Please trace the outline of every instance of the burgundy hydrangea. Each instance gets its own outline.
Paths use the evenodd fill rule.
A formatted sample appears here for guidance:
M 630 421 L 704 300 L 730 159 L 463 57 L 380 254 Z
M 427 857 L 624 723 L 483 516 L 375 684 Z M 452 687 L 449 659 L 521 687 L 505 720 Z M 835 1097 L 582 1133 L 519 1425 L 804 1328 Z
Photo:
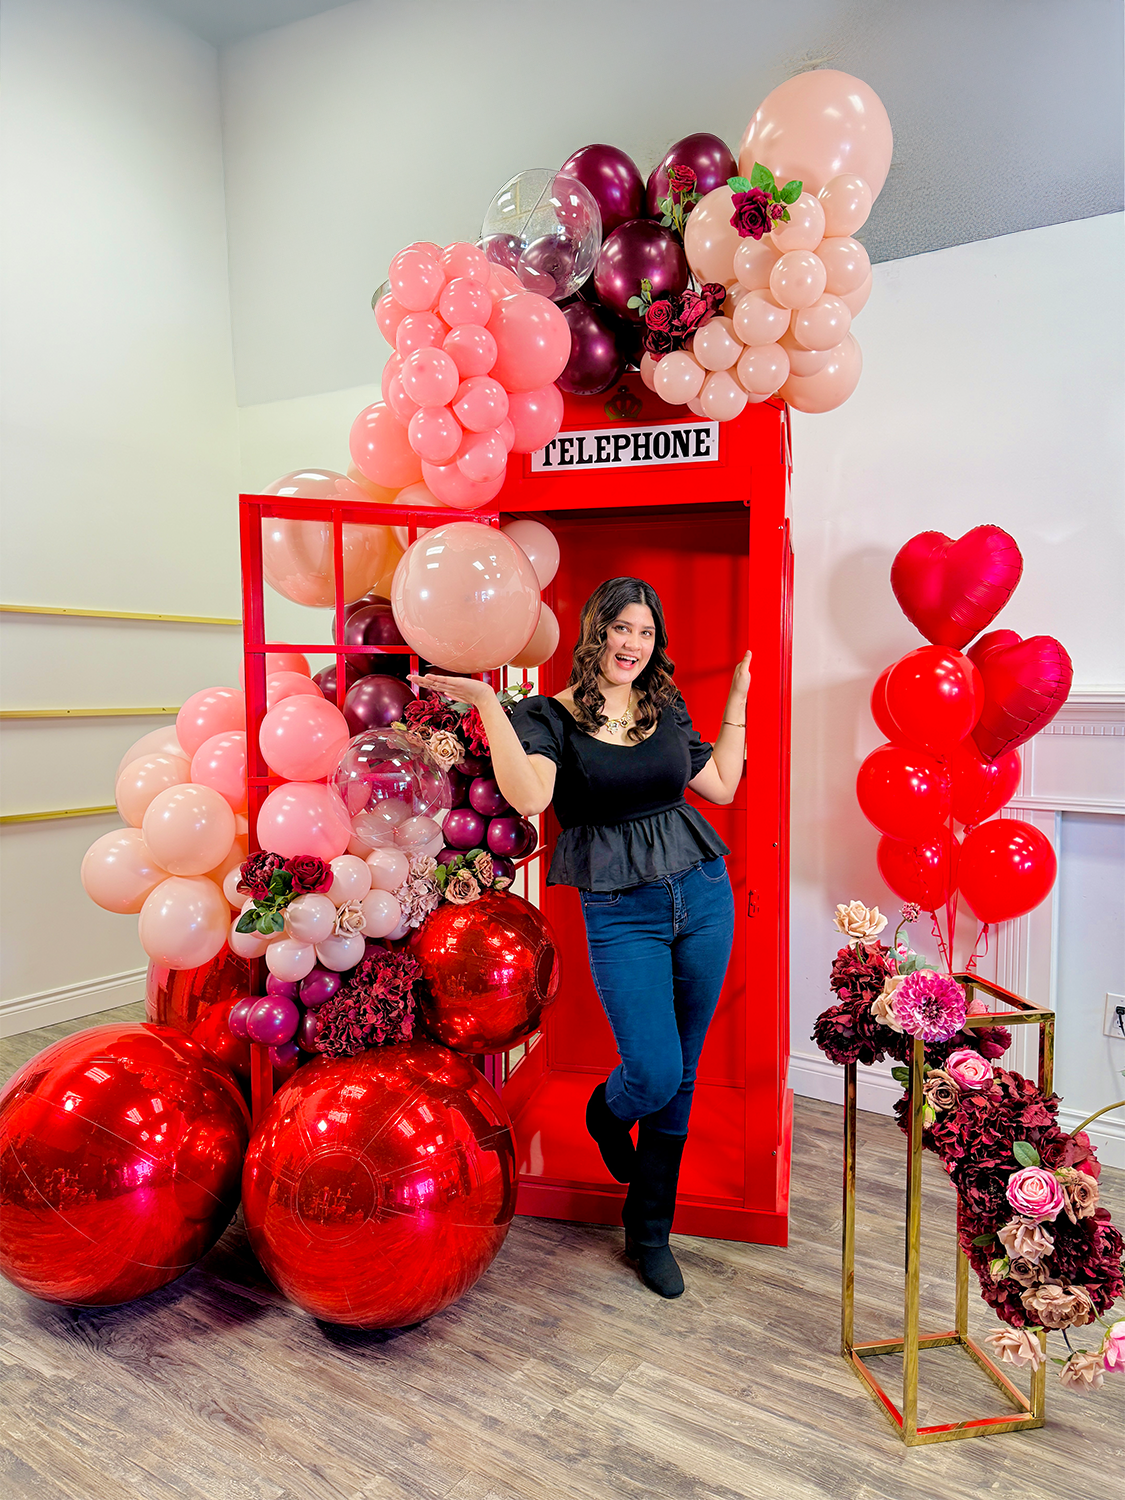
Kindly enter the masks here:
M 327 891 L 333 883 L 333 874 L 328 864 L 323 860 L 314 856 L 295 856 L 284 862 L 284 869 L 291 875 L 291 888 L 294 895 L 320 893 Z
M 414 987 L 421 975 L 421 966 L 413 956 L 403 951 L 373 945 L 348 982 L 318 1012 L 320 1022 L 315 1045 L 318 1051 L 331 1056 L 354 1056 L 369 1048 L 409 1040 L 413 1034 L 415 1002 Z
M 269 885 L 273 875 L 285 866 L 285 862 L 279 854 L 267 851 L 258 851 L 248 857 L 240 866 L 240 880 L 237 886 L 238 891 L 250 895 L 256 900 L 265 900 L 269 894 Z
M 770 211 L 774 206 L 766 193 L 759 188 L 751 188 L 745 192 L 734 193 L 732 197 L 733 213 L 730 222 L 741 237 L 751 237 L 757 241 L 765 234 L 772 232 L 772 225 L 776 216 Z
M 460 720 L 460 733 L 470 755 L 477 756 L 487 755 L 489 751 L 489 744 L 481 716 L 475 705 L 470 705 L 468 712 Z
M 426 693 L 407 704 L 403 712 L 403 721 L 410 730 L 431 732 L 439 730 L 456 731 L 460 722 L 457 714 L 444 699 L 435 694 Z

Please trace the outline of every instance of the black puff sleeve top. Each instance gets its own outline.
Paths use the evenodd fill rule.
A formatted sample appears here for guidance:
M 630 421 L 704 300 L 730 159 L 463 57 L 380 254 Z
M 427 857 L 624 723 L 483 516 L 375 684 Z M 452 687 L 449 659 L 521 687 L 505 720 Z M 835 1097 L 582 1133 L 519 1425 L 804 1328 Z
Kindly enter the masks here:
M 636 745 L 618 745 L 596 739 L 581 730 L 571 714 L 552 698 L 535 695 L 513 708 L 512 721 L 525 752 L 545 756 L 558 767 L 552 804 L 561 829 L 546 881 L 604 893 L 653 881 L 730 852 L 709 824 L 683 797 L 689 781 L 707 764 L 713 750 L 694 729 L 681 696 L 663 710 L 654 732 Z

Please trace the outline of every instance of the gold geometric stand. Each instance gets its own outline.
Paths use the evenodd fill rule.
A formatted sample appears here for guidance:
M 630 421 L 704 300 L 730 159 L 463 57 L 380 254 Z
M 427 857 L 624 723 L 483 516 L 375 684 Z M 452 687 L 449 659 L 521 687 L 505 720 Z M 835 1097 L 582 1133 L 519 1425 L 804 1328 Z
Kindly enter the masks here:
M 969 1261 L 958 1241 L 956 1256 L 955 1328 L 944 1333 L 925 1334 L 919 1330 L 923 1082 L 924 1042 L 918 1037 L 912 1047 L 908 1101 L 905 1284 L 903 1338 L 865 1343 L 854 1343 L 854 1322 L 857 1064 L 846 1065 L 844 1152 L 842 1307 L 842 1354 L 883 1410 L 906 1445 L 912 1446 L 1040 1427 L 1045 1423 L 1045 1361 L 1032 1375 L 1028 1401 L 968 1334 Z M 919 1350 L 959 1346 L 989 1377 L 1015 1407 L 1011 1413 L 966 1418 L 958 1422 L 918 1427 Z M 970 1029 L 999 1025 L 1033 1024 L 1039 1027 L 1038 1083 L 1044 1094 L 1051 1092 L 1053 1073 L 1054 1013 L 1034 1006 L 1026 1000 L 969 972 L 953 976 L 967 989 L 970 1002 L 977 990 L 1001 1002 L 1005 1009 L 970 1017 L 965 1024 Z M 903 1389 L 901 1410 L 864 1361 L 871 1357 L 902 1353 Z M 1041 1349 L 1045 1349 L 1045 1330 L 1037 1330 Z

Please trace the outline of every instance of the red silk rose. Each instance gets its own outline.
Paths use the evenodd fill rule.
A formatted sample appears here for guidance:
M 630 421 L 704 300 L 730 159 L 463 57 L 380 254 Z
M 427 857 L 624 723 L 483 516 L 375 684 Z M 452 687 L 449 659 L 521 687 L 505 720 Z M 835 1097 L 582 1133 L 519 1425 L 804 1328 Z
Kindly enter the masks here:
M 734 211 L 730 221 L 741 237 L 751 237 L 759 241 L 763 234 L 771 232 L 775 216 L 772 211 L 773 206 L 768 195 L 759 188 L 751 188 L 748 192 L 733 193 L 732 200 Z

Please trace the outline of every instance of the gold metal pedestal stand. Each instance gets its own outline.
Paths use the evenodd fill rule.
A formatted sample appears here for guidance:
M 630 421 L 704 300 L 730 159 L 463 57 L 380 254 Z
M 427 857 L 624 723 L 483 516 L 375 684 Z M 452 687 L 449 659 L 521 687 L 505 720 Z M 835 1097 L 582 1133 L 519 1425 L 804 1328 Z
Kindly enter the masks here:
M 1026 1399 L 968 1334 L 969 1261 L 957 1243 L 955 1327 L 947 1332 L 928 1334 L 919 1331 L 923 1077 L 924 1043 L 915 1038 L 911 1058 L 908 1109 L 905 1283 L 903 1338 L 865 1343 L 854 1343 L 854 1284 L 856 1161 L 856 1063 L 846 1067 L 843 1216 L 842 1353 L 875 1398 L 908 1446 L 1039 1427 L 1045 1423 L 1045 1362 L 1031 1375 L 1030 1400 Z M 1012 1413 L 968 1418 L 958 1422 L 918 1427 L 919 1350 L 959 1345 L 993 1381 L 1016 1408 Z M 1051 1092 L 1053 1073 L 1054 1012 L 1035 1008 L 1029 1001 L 967 972 L 953 976 L 966 988 L 970 1002 L 977 990 L 1001 1003 L 1004 1009 L 970 1017 L 965 1025 L 972 1029 L 1001 1025 L 1031 1024 L 1039 1026 L 1038 1083 L 1044 1094 Z M 901 1410 L 881 1385 L 865 1360 L 874 1356 L 902 1353 L 903 1390 Z M 1040 1347 L 1045 1347 L 1045 1332 L 1039 1329 Z

